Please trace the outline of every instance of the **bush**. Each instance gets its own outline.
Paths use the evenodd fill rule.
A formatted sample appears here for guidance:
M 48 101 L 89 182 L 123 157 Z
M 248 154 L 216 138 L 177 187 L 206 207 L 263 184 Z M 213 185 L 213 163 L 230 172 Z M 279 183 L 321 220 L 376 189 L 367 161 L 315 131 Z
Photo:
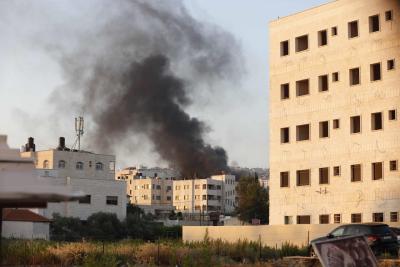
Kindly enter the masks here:
M 81 239 L 84 235 L 85 231 L 83 224 L 79 218 L 69 217 L 63 217 L 56 213 L 53 216 L 53 220 L 50 226 L 50 236 L 51 240 L 62 241 L 77 241 Z
M 125 230 L 123 224 L 119 220 L 115 214 L 111 213 L 98 212 L 88 217 L 86 225 L 87 237 L 93 240 L 117 240 L 125 237 Z

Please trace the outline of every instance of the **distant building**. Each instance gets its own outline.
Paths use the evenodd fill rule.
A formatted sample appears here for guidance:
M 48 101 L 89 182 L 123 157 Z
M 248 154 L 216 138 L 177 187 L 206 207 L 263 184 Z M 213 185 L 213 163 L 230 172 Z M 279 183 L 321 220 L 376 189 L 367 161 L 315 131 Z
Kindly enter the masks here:
M 210 178 L 202 179 L 178 180 L 173 181 L 173 205 L 177 211 L 188 213 L 208 213 L 213 211 L 217 211 L 226 214 L 232 213 L 235 209 L 237 203 L 236 198 L 236 185 L 235 176 L 231 175 L 227 175 L 215 175 Z
M 179 174 L 172 169 L 162 168 L 129 167 L 117 172 L 115 176 L 116 180 L 125 181 L 127 185 L 127 194 L 129 197 L 130 203 L 138 206 L 143 209 L 147 213 L 157 214 L 166 213 L 170 213 L 173 209 L 172 201 L 173 191 L 173 180 Z
M 65 147 L 65 140 L 61 137 L 58 148 L 40 151 L 35 151 L 34 147 L 28 143 L 25 148 L 26 152 L 21 152 L 21 157 L 34 157 L 37 171 L 42 180 L 54 185 L 70 185 L 74 190 L 85 192 L 87 198 L 73 202 L 49 203 L 46 209 L 38 209 L 39 213 L 48 218 L 52 218 L 53 213 L 58 213 L 62 216 L 67 216 L 78 217 L 84 221 L 92 214 L 98 212 L 106 212 L 115 213 L 120 220 L 126 218 L 126 209 L 127 199 L 125 182 L 115 180 L 115 155 L 106 155 L 83 151 L 71 150 Z
M 400 5 L 398 0 L 339 0 L 271 21 L 269 25 L 270 96 L 269 101 L 269 156 L 271 173 L 270 192 L 270 224 L 317 224 L 379 222 L 398 222 L 400 209 L 400 175 L 399 171 L 400 147 L 399 135 L 400 85 L 399 67 L 400 57 Z

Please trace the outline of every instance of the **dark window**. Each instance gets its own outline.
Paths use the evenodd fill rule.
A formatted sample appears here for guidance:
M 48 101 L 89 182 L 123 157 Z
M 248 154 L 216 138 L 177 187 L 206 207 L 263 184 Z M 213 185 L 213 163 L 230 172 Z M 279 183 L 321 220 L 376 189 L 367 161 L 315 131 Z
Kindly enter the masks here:
M 395 67 L 395 60 L 393 59 L 391 59 L 387 61 L 387 70 L 393 70 Z
M 296 140 L 299 141 L 310 140 L 310 125 L 308 124 L 304 124 L 306 125 L 300 125 L 296 126 Z
M 309 93 L 309 79 L 303 79 L 305 80 L 296 81 L 296 95 L 299 96 L 308 95 Z
M 335 72 L 333 73 L 332 74 L 332 81 L 334 82 L 338 82 L 339 80 L 339 72 Z
M 333 169 L 333 175 L 336 176 L 340 176 L 341 175 L 341 171 L 340 166 L 334 166 Z
M 335 27 L 332 27 L 331 30 L 331 34 L 332 36 L 336 36 L 338 34 L 336 25 Z
M 309 215 L 300 215 L 298 216 L 297 217 L 297 224 L 309 224 L 311 223 L 311 219 Z
M 361 131 L 361 117 L 359 116 L 354 116 L 350 118 L 350 125 L 351 123 L 350 127 L 351 133 L 360 133 Z
M 383 178 L 383 162 L 374 162 L 376 163 L 372 163 L 372 179 L 375 180 L 379 180 Z
M 109 205 L 118 205 L 118 196 L 106 196 L 106 204 Z
M 350 85 L 353 86 L 351 85 L 356 85 L 360 84 L 360 68 L 354 68 L 349 70 L 349 75 Z
M 280 175 L 280 186 L 283 187 L 289 187 L 289 172 L 281 172 Z
M 322 121 L 324 122 L 319 122 L 319 134 L 320 138 L 325 138 L 329 137 L 329 121 Z
M 390 222 L 398 222 L 398 212 L 390 212 Z
M 328 75 L 323 75 L 318 77 L 319 90 L 320 92 L 327 91 L 329 90 Z
M 171 196 L 168 196 L 166 197 L 167 201 L 171 201 Z
M 323 167 L 325 168 L 319 168 L 319 184 L 328 184 L 329 182 L 329 168 L 327 167 Z
M 283 56 L 289 55 L 289 40 L 285 40 L 287 41 L 282 41 L 280 44 L 280 55 Z
M 371 81 L 374 81 L 381 80 L 381 64 L 379 63 L 375 63 L 370 65 L 370 77 Z
M 305 186 L 310 185 L 310 170 L 308 169 L 306 170 L 298 170 L 297 173 L 297 186 Z
M 83 162 L 77 162 L 76 165 L 76 169 L 79 170 L 83 170 L 84 166 Z
M 375 16 L 370 16 L 369 19 L 369 31 L 372 32 L 376 32 L 380 30 L 380 26 L 379 15 L 373 15 Z
M 308 35 L 304 35 L 299 37 L 296 37 L 295 41 L 296 51 L 296 52 L 300 52 L 308 49 Z
M 290 140 L 289 135 L 289 127 L 285 127 L 287 128 L 282 128 L 281 131 L 281 142 L 282 144 L 287 143 L 289 143 Z
M 382 112 L 378 112 L 376 113 L 372 113 L 371 116 L 371 129 L 374 130 L 379 130 L 383 129 L 383 117 Z
M 341 214 L 334 214 L 334 223 L 336 224 L 340 224 L 341 222 Z
M 324 215 L 319 215 L 319 223 L 322 224 L 329 224 L 329 217 L 331 217 L 327 214 L 322 214 Z
M 340 120 L 338 119 L 334 119 L 333 122 L 333 129 L 339 129 L 340 127 Z
M 91 195 L 86 195 L 85 197 L 79 200 L 79 203 L 82 204 L 90 204 L 91 202 Z
M 327 30 L 322 30 L 318 32 L 318 45 L 321 46 L 327 45 L 328 41 Z
M 372 221 L 375 222 L 383 222 L 384 220 L 384 214 L 382 213 L 373 213 L 372 216 Z
M 385 20 L 387 21 L 391 21 L 393 19 L 392 10 L 388 10 L 390 11 L 386 11 L 385 14 Z
M 66 165 L 66 162 L 64 160 L 60 160 L 58 163 L 58 168 L 61 169 L 65 169 Z
M 289 99 L 290 95 L 289 83 L 285 83 L 287 84 L 282 84 L 281 87 L 281 99 Z
M 396 112 L 397 114 L 396 110 L 389 110 L 388 113 L 389 120 L 395 120 L 397 119 L 397 115 Z
M 351 165 L 351 181 L 354 182 L 361 181 L 362 177 L 360 176 L 362 175 L 361 170 L 361 164 L 353 164 L 355 165 Z
M 398 167 L 397 168 L 398 163 L 397 165 L 397 160 L 391 160 L 389 163 L 390 167 L 389 165 L 390 171 L 397 171 Z
M 348 23 L 348 37 L 351 38 L 357 37 L 359 35 L 358 30 L 358 21 L 353 21 Z
M 103 170 L 103 164 L 101 162 L 97 162 L 95 168 L 97 170 Z
M 351 223 L 361 223 L 362 221 L 362 214 L 360 213 L 354 213 L 352 214 L 351 215 Z
M 293 224 L 293 217 L 291 216 L 284 216 L 284 224 Z

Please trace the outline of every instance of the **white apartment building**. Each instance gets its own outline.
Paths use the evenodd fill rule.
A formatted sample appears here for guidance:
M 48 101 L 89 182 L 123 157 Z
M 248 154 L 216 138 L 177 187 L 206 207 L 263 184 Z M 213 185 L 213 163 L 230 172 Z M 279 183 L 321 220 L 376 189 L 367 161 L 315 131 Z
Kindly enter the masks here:
M 218 211 L 224 214 L 232 213 L 235 209 L 237 203 L 236 198 L 236 185 L 235 176 L 222 174 L 224 175 L 215 175 L 210 178 L 202 179 L 178 180 L 173 180 L 173 205 L 178 212 L 191 213 L 200 213 L 202 212 L 207 213 L 213 211 Z
M 400 104 L 400 2 L 396 0 L 339 0 L 270 22 L 270 108 L 269 114 L 270 126 L 270 224 L 309 224 L 374 222 L 395 222 L 399 221 L 400 201 L 400 175 L 398 165 L 400 154 L 400 125 L 398 115 Z
M 92 214 L 98 212 L 106 212 L 115 213 L 119 219 L 123 220 L 126 216 L 127 195 L 126 197 L 126 183 L 122 181 L 117 181 L 114 179 L 115 173 L 115 155 L 109 155 L 97 154 L 85 151 L 70 150 L 65 147 L 65 141 L 60 138 L 59 148 L 40 151 L 36 151 L 27 144 L 26 152 L 21 152 L 22 157 L 34 158 L 36 170 L 43 180 L 53 185 L 68 185 L 75 191 L 82 191 L 86 194 L 86 198 L 78 201 L 55 203 L 48 203 L 47 208 L 38 210 L 38 213 L 48 218 L 52 218 L 53 213 L 58 213 L 62 216 L 75 217 L 85 220 Z
M 160 168 L 140 169 L 130 167 L 117 172 L 114 179 L 126 182 L 127 193 L 130 203 L 136 205 L 141 208 L 147 213 L 158 214 L 171 212 L 173 209 L 172 201 L 173 189 L 172 189 L 174 177 L 168 176 L 177 174 L 173 170 Z

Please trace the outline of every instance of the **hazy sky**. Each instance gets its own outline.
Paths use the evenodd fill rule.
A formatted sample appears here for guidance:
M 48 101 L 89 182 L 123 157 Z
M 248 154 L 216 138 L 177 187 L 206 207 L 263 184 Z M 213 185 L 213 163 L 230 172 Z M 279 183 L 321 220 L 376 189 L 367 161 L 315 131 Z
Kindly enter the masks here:
M 55 88 L 62 86 L 64 81 L 60 66 L 48 50 L 52 48 L 43 49 L 42 37 L 51 35 L 56 39 L 68 41 L 68 37 L 89 30 L 93 22 L 102 18 L 93 18 L 93 7 L 104 1 L 88 0 L 84 1 L 72 0 L 33 0 L 27 1 L 1 0 L 0 8 L 0 133 L 9 135 L 9 144 L 15 147 L 21 146 L 29 136 L 34 136 L 38 149 L 45 149 L 56 146 L 58 136 L 66 136 L 68 144 L 72 144 L 74 136 L 73 118 L 79 114 L 65 114 L 69 107 L 65 107 L 61 116 L 48 107 L 51 94 Z M 268 167 L 268 22 L 280 16 L 285 16 L 329 1 L 325 0 L 309 0 L 305 1 L 285 0 L 276 1 L 266 0 L 184 0 L 186 7 L 196 19 L 216 24 L 234 35 L 241 46 L 246 71 L 241 82 L 232 84 L 232 88 L 223 88 L 227 93 L 193 105 L 189 110 L 191 114 L 205 121 L 211 129 L 206 139 L 212 144 L 222 146 L 227 150 L 230 163 L 236 161 L 240 166 L 257 167 Z M 148 146 L 137 143 L 137 150 L 127 153 L 117 153 L 117 160 L 120 166 L 127 165 L 144 164 L 149 166 L 163 164 Z M 90 138 L 90 131 L 84 134 L 83 145 L 85 138 Z

